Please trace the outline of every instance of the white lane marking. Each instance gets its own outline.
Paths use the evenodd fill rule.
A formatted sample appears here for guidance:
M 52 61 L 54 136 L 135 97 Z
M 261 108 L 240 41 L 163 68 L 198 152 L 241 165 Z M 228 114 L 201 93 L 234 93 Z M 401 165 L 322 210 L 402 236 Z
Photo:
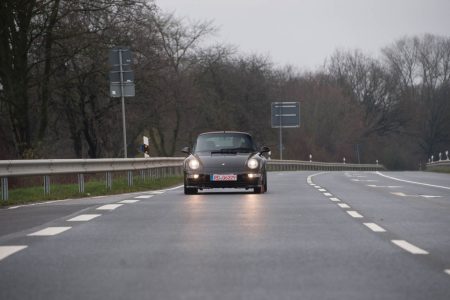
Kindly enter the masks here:
M 449 275 L 450 275 L 450 269 L 448 269 L 444 270 L 445 273 Z
M 406 197 L 407 195 L 401 192 L 392 192 L 390 193 L 397 196 Z
M 340 199 L 333 197 L 331 198 L 330 199 L 330 200 L 336 202 L 340 202 Z
M 428 252 L 416 246 L 411 244 L 406 241 L 402 240 L 391 240 L 391 242 L 408 252 L 409 252 L 412 254 L 418 254 L 425 255 L 429 254 Z
M 66 221 L 73 222 L 82 222 L 89 221 L 102 215 L 100 214 L 83 214 L 85 215 L 80 215 L 75 217 L 68 220 Z
M 108 204 L 97 208 L 97 210 L 114 210 L 119 207 L 123 205 L 124 204 Z
M 131 204 L 139 202 L 141 200 L 123 200 L 117 203 L 126 204 Z
M 363 216 L 356 211 L 346 211 L 348 214 L 354 218 L 363 218 Z
M 339 206 L 342 208 L 348 209 L 351 207 L 347 204 L 343 203 L 338 203 L 338 207 Z
M 424 183 L 412 181 L 405 180 L 397 178 L 380 173 L 382 172 L 377 171 L 376 174 L 380 175 L 380 176 L 388 178 L 394 180 L 408 183 L 420 185 L 439 188 L 450 190 L 450 187 L 435 185 Z
M 324 193 L 324 196 L 330 197 L 334 196 L 330 193 Z
M 391 194 L 402 197 L 410 197 L 421 198 L 419 197 L 428 198 L 426 199 L 431 198 L 441 198 L 442 196 L 425 195 L 408 195 L 401 192 L 391 192 Z
M 383 186 L 371 185 L 367 185 L 368 187 L 379 188 L 393 188 L 391 189 L 398 188 L 402 188 L 402 186 Z
M 0 246 L 0 261 L 11 255 L 28 247 L 29 246 L 23 245 L 19 245 L 21 246 Z
M 57 235 L 68 230 L 72 228 L 73 227 L 49 227 L 44 229 L 27 235 L 28 236 L 52 236 Z
M 91 198 L 95 199 L 99 199 L 107 197 L 108 196 L 96 196 Z
M 386 230 L 380 226 L 374 223 L 362 223 L 370 229 L 375 232 L 386 232 Z
M 140 199 L 147 199 L 152 197 L 155 195 L 140 195 L 142 196 L 137 196 L 133 198 Z
M 322 187 L 321 186 L 317 186 L 316 184 L 315 188 L 318 189 L 322 189 Z
M 318 190 L 321 192 L 326 192 L 328 190 L 321 188 Z

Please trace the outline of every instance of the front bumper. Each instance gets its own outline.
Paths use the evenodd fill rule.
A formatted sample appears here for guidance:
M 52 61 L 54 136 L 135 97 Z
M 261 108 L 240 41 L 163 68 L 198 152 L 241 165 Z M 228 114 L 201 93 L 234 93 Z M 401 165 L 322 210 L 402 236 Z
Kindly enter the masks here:
M 185 174 L 185 187 L 190 188 L 208 189 L 217 188 L 243 188 L 248 189 L 252 188 L 261 187 L 262 183 L 262 177 L 260 173 L 249 173 L 237 174 L 237 181 L 211 181 L 211 174 Z

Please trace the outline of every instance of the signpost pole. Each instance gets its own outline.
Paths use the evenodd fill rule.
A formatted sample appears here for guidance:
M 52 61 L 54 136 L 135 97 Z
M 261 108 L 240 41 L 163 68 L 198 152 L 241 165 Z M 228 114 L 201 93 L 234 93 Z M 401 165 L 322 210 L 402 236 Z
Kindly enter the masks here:
M 122 59 L 122 49 L 119 49 L 119 55 L 120 75 L 120 82 L 121 91 L 122 111 L 122 115 L 123 135 L 123 140 L 124 154 L 124 158 L 127 158 L 127 146 L 126 129 L 125 110 L 124 90 L 123 70 Z
M 280 160 L 283 160 L 283 152 L 282 135 L 282 115 L 283 111 L 282 110 L 283 106 L 281 103 L 279 106 L 279 143 L 280 149 Z

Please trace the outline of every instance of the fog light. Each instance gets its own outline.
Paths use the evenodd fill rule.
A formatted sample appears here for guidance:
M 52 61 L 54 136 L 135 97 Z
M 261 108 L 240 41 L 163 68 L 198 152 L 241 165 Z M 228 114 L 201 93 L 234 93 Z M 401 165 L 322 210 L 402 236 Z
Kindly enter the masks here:
M 187 178 L 194 179 L 198 179 L 199 178 L 199 174 L 191 174 L 187 176 L 189 177 Z
M 194 179 L 198 179 L 199 178 L 199 174 L 194 174 L 193 177 Z
M 260 177 L 260 174 L 256 174 L 250 173 L 249 175 L 248 173 L 248 178 L 251 178 L 249 179 L 254 178 Z

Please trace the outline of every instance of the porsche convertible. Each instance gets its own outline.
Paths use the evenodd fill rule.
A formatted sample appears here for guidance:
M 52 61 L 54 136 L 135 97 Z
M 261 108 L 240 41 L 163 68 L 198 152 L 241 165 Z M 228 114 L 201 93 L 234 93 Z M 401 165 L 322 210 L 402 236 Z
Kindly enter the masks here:
M 199 135 L 193 148 L 186 147 L 181 150 L 189 156 L 184 160 L 184 194 L 196 194 L 199 190 L 217 188 L 238 188 L 253 189 L 254 193 L 264 193 L 267 189 L 267 182 L 266 159 L 264 154 L 270 152 L 269 148 L 265 147 L 257 150 L 253 140 L 250 134 L 243 132 L 222 131 L 220 132 L 211 132 L 203 133 Z

